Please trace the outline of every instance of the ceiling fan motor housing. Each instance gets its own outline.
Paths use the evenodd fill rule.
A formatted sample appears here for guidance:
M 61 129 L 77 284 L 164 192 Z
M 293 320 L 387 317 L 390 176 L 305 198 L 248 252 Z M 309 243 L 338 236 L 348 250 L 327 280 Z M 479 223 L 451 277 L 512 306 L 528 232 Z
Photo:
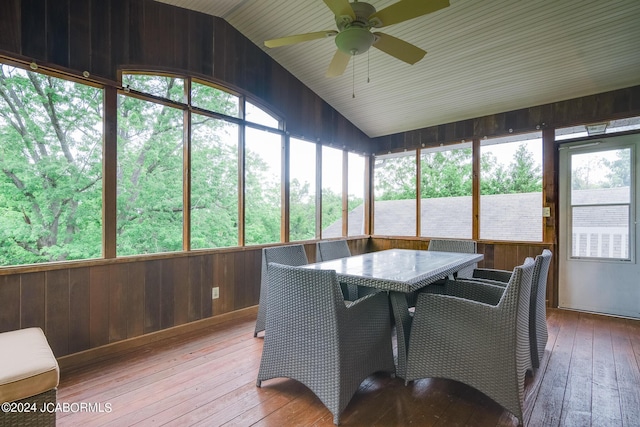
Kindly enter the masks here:
M 364 53 L 371 47 L 375 40 L 375 36 L 370 31 L 369 17 L 376 12 L 375 7 L 365 2 L 356 2 L 350 3 L 355 15 L 355 20 L 351 21 L 342 17 L 336 16 L 336 24 L 340 31 L 338 35 L 336 35 L 335 42 L 339 50 L 350 55 L 358 55 Z

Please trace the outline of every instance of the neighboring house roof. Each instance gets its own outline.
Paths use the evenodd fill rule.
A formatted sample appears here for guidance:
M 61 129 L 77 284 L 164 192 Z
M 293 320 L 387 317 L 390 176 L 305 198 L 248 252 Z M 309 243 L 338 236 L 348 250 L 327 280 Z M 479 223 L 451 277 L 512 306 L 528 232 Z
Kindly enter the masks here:
M 480 237 L 484 239 L 497 240 L 530 241 L 542 241 L 542 192 L 507 194 L 481 196 L 480 204 Z M 472 238 L 472 200 L 471 196 L 442 198 L 421 199 L 421 236 L 449 238 Z M 390 200 L 374 202 L 374 233 L 377 235 L 416 236 L 415 200 Z M 577 227 L 619 227 L 628 225 L 627 210 L 616 206 L 602 206 L 597 208 L 600 214 L 595 216 L 580 208 L 574 211 L 573 224 Z M 588 203 L 599 204 L 622 200 L 629 195 L 629 187 L 612 189 L 578 190 L 573 192 L 573 203 Z M 361 205 L 349 212 L 349 229 L 364 232 L 364 221 L 363 206 Z M 337 221 L 323 230 L 323 236 L 339 236 L 341 232 L 341 221 Z

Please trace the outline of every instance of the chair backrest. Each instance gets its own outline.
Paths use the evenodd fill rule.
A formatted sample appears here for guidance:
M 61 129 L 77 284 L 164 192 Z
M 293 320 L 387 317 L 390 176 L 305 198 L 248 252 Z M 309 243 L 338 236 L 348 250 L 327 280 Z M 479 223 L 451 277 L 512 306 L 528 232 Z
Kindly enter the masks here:
M 535 265 L 533 258 L 526 258 L 523 265 L 514 268 L 512 276 L 506 287 L 502 298 L 499 304 L 508 312 L 507 317 L 515 317 L 515 323 L 511 328 L 516 334 L 516 359 L 518 378 L 522 380 L 519 385 L 522 389 L 521 396 L 523 392 L 524 378 L 527 370 L 532 368 L 529 339 L 529 315 L 531 292 L 531 288 Z
M 275 263 L 268 263 L 268 275 L 269 291 L 267 297 L 267 312 L 266 329 L 271 333 L 277 334 L 281 333 L 304 340 L 311 346 L 310 336 L 318 337 L 322 334 L 322 340 L 332 341 L 331 345 L 338 345 L 338 335 L 337 330 L 338 312 L 341 308 L 346 310 L 335 271 L 311 269 L 283 265 Z
M 321 241 L 316 244 L 316 258 L 318 262 L 348 257 L 351 256 L 351 253 L 346 240 L 333 240 L 331 241 Z
M 477 242 L 470 240 L 456 240 L 432 239 L 429 243 L 428 250 L 433 251 L 453 252 L 464 253 L 477 253 Z M 472 277 L 474 268 L 477 268 L 477 264 L 475 264 L 458 271 L 458 277 L 463 278 L 468 278 Z
M 299 266 L 308 264 L 308 260 L 303 245 L 298 244 L 296 245 L 282 246 L 263 248 L 262 251 L 262 263 L 261 278 L 264 284 L 266 283 L 268 266 L 269 263 L 274 263 L 292 266 Z
M 541 255 L 536 255 L 532 281 L 529 322 L 531 355 L 533 367 L 536 368 L 540 366 L 540 361 L 544 352 L 548 337 L 546 322 L 546 289 L 548 273 L 552 257 L 552 253 L 549 249 L 544 249 Z

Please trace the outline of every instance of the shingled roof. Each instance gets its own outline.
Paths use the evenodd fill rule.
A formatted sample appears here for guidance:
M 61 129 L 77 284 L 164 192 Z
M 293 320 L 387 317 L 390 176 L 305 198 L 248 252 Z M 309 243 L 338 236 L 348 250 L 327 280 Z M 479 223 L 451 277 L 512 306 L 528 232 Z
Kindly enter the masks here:
M 480 217 L 480 237 L 484 239 L 515 241 L 542 241 L 542 192 L 491 195 L 481 196 Z M 458 197 L 421 199 L 421 236 L 448 238 L 472 238 L 472 200 L 471 196 Z M 415 208 L 416 204 L 415 200 L 391 200 L 374 202 L 374 234 L 379 235 L 402 236 L 415 236 Z M 573 225 L 582 227 L 597 226 L 621 227 L 627 224 L 626 216 L 621 216 L 621 207 L 611 206 L 598 207 L 601 216 L 587 215 L 578 209 L 575 213 Z M 622 200 L 629 195 L 629 187 L 612 189 L 583 190 L 573 191 L 573 203 L 578 204 L 588 203 L 599 204 Z M 364 230 L 363 221 L 363 205 L 349 212 L 348 218 L 350 230 Z M 341 221 L 336 221 L 323 231 L 324 236 L 341 235 Z

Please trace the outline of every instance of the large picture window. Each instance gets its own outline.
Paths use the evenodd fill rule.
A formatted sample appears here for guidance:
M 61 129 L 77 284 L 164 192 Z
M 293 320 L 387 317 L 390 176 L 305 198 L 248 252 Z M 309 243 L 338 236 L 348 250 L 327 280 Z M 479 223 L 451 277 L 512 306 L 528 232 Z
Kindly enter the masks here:
M 183 113 L 181 109 L 120 94 L 118 105 L 118 175 L 117 224 L 117 255 L 132 255 L 182 250 L 183 244 Z M 155 87 L 152 80 L 145 79 L 149 86 Z M 172 86 L 168 85 L 168 97 Z
M 398 155 L 389 155 L 377 157 L 375 162 L 374 179 L 375 198 L 374 211 L 374 233 L 382 235 L 416 236 L 417 187 L 416 182 L 417 171 L 416 164 L 416 152 L 412 151 Z
M 354 153 L 348 153 L 348 236 L 356 236 L 363 235 L 365 232 L 364 200 L 365 196 L 365 157 Z
M 421 151 L 420 159 L 421 163 L 421 226 L 420 235 L 429 237 L 468 239 L 472 238 L 472 149 L 470 144 L 457 145 L 453 148 L 449 147 Z
M 481 144 L 480 217 L 480 238 L 491 240 L 526 241 L 542 241 L 542 136 L 540 132 L 535 133 L 483 140 Z
M 342 229 L 342 203 L 343 191 L 342 187 L 343 171 L 343 151 L 323 145 L 322 150 L 322 172 L 321 176 L 322 182 L 322 238 L 342 237 Z
M 247 127 L 245 132 L 245 244 L 249 245 L 279 242 L 281 235 L 281 182 L 282 138 L 280 134 Z
M 16 265 L 68 260 L 99 258 L 102 254 L 102 144 L 103 94 L 102 89 L 0 64 L 0 203 L 0 266 Z
M 290 194 L 290 241 L 296 241 L 314 239 L 316 235 L 316 156 L 317 144 L 290 137 L 290 160 L 289 164 L 290 174 L 289 186 Z

